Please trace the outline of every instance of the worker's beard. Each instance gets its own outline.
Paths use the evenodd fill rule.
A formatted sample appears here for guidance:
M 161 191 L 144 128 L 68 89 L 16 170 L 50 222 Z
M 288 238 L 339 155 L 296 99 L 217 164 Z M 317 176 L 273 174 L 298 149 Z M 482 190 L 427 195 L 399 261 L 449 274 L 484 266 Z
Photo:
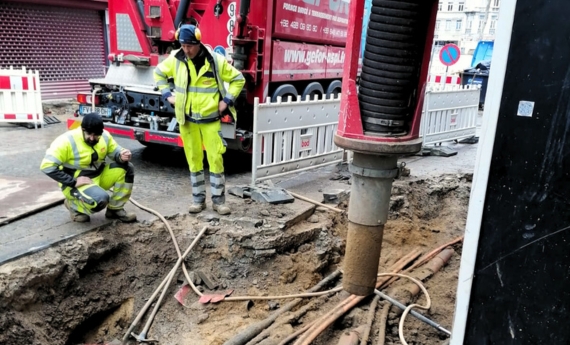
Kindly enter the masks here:
M 93 139 L 93 140 L 86 138 L 84 138 L 85 142 L 90 146 L 93 147 L 98 143 L 99 139 Z

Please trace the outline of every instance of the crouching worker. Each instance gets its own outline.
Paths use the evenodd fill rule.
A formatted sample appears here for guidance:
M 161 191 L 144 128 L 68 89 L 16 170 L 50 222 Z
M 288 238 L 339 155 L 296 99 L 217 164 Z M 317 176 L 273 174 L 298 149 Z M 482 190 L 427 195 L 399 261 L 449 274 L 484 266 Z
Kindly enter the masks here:
M 125 211 L 124 206 L 129 199 L 132 191 L 134 179 L 134 167 L 130 161 L 132 152 L 119 146 L 108 132 L 104 130 L 103 121 L 98 113 L 91 113 L 84 116 L 81 127 L 69 131 L 56 138 L 47 151 L 41 165 L 41 171 L 59 183 L 65 198 L 64 204 L 69 211 L 73 222 L 88 222 L 91 214 L 102 210 L 107 207 L 105 217 L 113 219 L 118 219 L 124 222 L 136 222 L 136 215 Z M 105 163 L 106 156 L 113 161 L 109 164 Z M 106 191 L 113 187 L 113 192 L 111 196 Z

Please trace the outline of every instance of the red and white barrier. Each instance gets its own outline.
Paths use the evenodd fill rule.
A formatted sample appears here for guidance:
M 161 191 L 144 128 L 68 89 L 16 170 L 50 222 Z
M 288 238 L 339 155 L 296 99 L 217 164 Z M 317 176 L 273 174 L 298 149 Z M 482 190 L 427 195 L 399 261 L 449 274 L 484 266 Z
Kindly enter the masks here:
M 16 70 L 12 68 L 5 70 L 0 70 L 0 122 L 25 123 L 34 123 L 36 129 L 39 125 L 43 128 L 43 112 L 38 71 L 27 71 L 25 67 L 20 70 Z
M 451 76 L 433 75 L 429 75 L 428 77 L 428 81 L 429 83 L 448 84 L 457 84 L 457 85 L 461 84 L 461 78 L 458 76 Z

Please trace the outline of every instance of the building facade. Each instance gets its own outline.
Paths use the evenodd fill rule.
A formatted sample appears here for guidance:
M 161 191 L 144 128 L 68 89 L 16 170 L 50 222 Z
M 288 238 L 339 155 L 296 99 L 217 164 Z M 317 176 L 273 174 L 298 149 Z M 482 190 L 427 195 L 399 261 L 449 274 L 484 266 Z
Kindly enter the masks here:
M 448 43 L 453 43 L 459 46 L 461 51 L 462 57 L 458 63 L 448 69 L 448 72 L 455 72 L 469 67 L 473 53 L 479 41 L 493 41 L 499 17 L 500 0 L 441 0 L 438 5 L 438 12 L 434 36 L 434 49 L 432 57 L 432 73 L 440 73 L 445 72 L 445 66 L 440 64 L 438 56 L 440 47 Z
M 78 92 L 91 90 L 87 79 L 103 77 L 105 73 L 107 50 L 106 18 L 107 0 L 15 0 L 11 1 L 0 1 L 0 44 L 3 48 L 0 52 L 0 69 L 25 67 L 30 70 L 39 70 L 42 99 L 56 99 L 75 98 Z

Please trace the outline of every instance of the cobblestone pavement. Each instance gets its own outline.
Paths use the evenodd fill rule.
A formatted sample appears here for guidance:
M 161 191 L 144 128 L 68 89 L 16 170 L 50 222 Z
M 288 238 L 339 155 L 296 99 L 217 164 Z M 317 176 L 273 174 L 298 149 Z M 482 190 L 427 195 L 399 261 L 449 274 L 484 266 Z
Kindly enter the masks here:
M 119 144 L 132 151 L 135 168 L 135 185 L 132 198 L 164 215 L 185 213 L 191 200 L 191 193 L 188 168 L 182 149 L 165 147 L 158 149 L 146 148 L 135 141 L 117 138 Z M 93 216 L 90 224 L 80 224 L 71 222 L 67 211 L 63 206 L 59 205 L 0 227 L 0 263 L 34 251 L 109 223 L 101 212 Z M 37 130 L 9 124 L 0 124 L 0 175 L 44 179 L 50 179 L 38 170 L 46 149 L 57 136 L 66 131 L 66 120 L 70 115 L 57 115 L 62 123 L 49 125 Z M 446 173 L 473 172 L 477 145 L 466 145 L 451 143 L 445 144 L 459 153 L 452 158 L 411 156 L 403 159 L 411 170 L 412 176 L 423 176 Z M 328 181 L 334 166 L 316 170 L 287 176 L 278 181 L 273 181 L 278 185 L 317 200 L 321 200 L 323 188 L 350 188 L 346 183 Z M 224 157 L 228 185 L 246 184 L 250 182 L 251 160 L 249 155 L 230 152 Z M 140 210 L 129 203 L 126 208 L 137 213 L 138 218 L 142 221 L 154 219 L 154 216 Z M 228 196 L 228 201 L 232 207 L 239 207 L 240 200 L 232 196 Z

